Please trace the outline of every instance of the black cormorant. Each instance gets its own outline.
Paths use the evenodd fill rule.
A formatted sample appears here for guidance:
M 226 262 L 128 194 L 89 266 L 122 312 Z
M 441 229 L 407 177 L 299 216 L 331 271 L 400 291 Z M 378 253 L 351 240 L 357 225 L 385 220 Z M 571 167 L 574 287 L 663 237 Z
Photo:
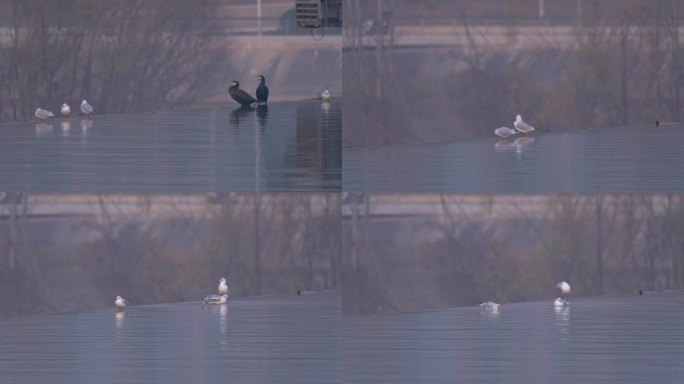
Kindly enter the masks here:
M 239 81 L 233 81 L 229 89 L 229 93 L 233 100 L 234 100 L 243 106 L 249 106 L 252 104 L 258 102 L 253 97 L 243 90 L 239 88 Z
M 256 77 L 260 80 L 260 83 L 256 90 L 256 96 L 259 104 L 266 104 L 269 94 L 269 90 L 265 83 L 265 78 L 262 74 Z

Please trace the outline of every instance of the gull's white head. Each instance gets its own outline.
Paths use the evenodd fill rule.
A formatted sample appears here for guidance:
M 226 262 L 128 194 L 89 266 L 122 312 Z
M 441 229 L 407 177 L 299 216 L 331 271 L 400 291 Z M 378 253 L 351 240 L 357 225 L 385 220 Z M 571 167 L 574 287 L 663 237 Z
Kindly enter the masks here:
M 522 118 L 520 114 L 519 114 L 517 115 L 516 116 L 516 121 L 518 122 L 522 121 Z
M 68 108 L 69 107 L 67 103 L 63 103 L 62 108 Z
M 122 299 L 122 297 L 120 296 L 116 296 L 116 299 L 117 301 Z
M 557 289 L 563 294 L 570 294 L 571 290 L 571 286 L 565 281 L 560 281 L 556 286 Z
M 219 279 L 220 284 L 221 283 L 226 283 L 226 279 L 222 277 Z
M 87 103 L 86 99 L 83 99 L 81 105 L 83 105 L 87 104 Z

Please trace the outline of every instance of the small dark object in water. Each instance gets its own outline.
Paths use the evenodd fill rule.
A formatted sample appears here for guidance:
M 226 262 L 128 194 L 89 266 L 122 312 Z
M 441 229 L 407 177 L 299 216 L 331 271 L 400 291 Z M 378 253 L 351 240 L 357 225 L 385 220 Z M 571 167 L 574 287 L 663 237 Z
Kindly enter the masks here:
M 231 98 L 243 106 L 249 106 L 252 104 L 258 102 L 253 97 L 243 90 L 239 88 L 239 81 L 233 81 L 229 89 L 229 93 Z
M 301 290 L 297 290 L 297 295 L 301 295 L 302 291 L 301 293 Z
M 657 128 L 660 124 L 658 120 L 656 120 L 656 126 Z
M 643 295 L 644 291 L 643 293 L 643 289 L 640 289 L 639 291 L 639 295 Z
M 256 94 L 257 100 L 259 104 L 266 104 L 269 94 L 269 89 L 266 85 L 265 82 L 265 78 L 262 74 L 256 77 L 260 80 L 260 83 L 256 90 Z

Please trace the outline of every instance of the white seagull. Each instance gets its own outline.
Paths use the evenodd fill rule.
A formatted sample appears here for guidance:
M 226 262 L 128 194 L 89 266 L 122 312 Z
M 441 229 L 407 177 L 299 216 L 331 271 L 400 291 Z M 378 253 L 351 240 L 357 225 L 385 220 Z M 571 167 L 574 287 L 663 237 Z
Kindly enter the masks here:
M 95 110 L 92 105 L 90 105 L 84 98 L 80 106 L 80 111 L 88 117 L 92 114 Z
M 221 295 L 217 295 L 211 294 L 213 295 L 209 295 L 204 298 L 203 298 L 202 302 L 206 304 L 225 304 L 227 301 L 228 295 L 226 294 Z
M 53 117 L 54 115 L 53 113 L 47 110 L 41 109 L 42 108 L 37 108 L 35 112 L 35 116 L 39 119 L 44 120 L 50 117 Z
M 499 127 L 494 130 L 494 134 L 499 137 L 504 138 L 517 134 L 517 131 L 513 129 L 506 127 Z
M 515 129 L 524 134 L 530 133 L 534 131 L 536 129 L 523 121 L 521 116 L 522 115 L 518 114 L 515 121 L 514 120 L 514 125 Z
M 219 295 L 227 295 L 229 292 L 229 288 L 226 282 L 226 279 L 222 277 L 222 278 L 219 279 L 219 283 L 218 290 Z
M 560 291 L 560 297 L 556 298 L 554 302 L 554 306 L 558 308 L 568 306 L 569 303 L 568 298 L 571 292 L 571 288 L 570 284 L 565 281 L 562 281 L 556 284 L 556 288 Z
M 571 292 L 571 288 L 570 284 L 565 281 L 560 281 L 562 282 L 557 283 L 556 288 L 560 291 L 561 295 L 561 297 L 567 298 Z
M 479 305 L 482 310 L 493 312 L 499 312 L 501 309 L 501 305 L 497 303 L 493 302 L 483 302 L 479 303 Z
M 555 299 L 554 303 L 554 307 L 557 308 L 563 308 L 569 305 L 569 304 L 568 300 L 563 299 L 559 297 Z
M 115 306 L 120 309 L 122 309 L 126 307 L 126 306 L 130 304 L 124 299 L 120 296 L 117 296 L 115 302 Z
M 322 91 L 321 91 L 319 95 L 320 99 L 324 101 L 329 101 L 331 97 L 331 96 L 328 90 L 326 89 Z
M 67 103 L 63 103 L 62 107 L 61 108 L 61 115 L 65 117 L 69 117 L 71 112 L 71 108 L 70 107 Z

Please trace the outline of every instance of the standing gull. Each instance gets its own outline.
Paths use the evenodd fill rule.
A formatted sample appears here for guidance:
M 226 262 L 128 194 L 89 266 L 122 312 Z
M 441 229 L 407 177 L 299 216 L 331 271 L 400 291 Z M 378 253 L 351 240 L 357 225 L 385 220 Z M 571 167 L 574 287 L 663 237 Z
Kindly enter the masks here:
M 331 96 L 328 90 L 326 89 L 322 91 L 321 91 L 319 95 L 319 98 L 323 101 L 330 101 L 331 97 Z
M 122 309 L 126 307 L 126 306 L 130 304 L 124 299 L 120 296 L 117 296 L 115 302 L 115 306 L 120 309 Z
M 567 306 L 569 303 L 568 298 L 571 291 L 571 286 L 566 281 L 562 281 L 556 284 L 556 288 L 560 291 L 560 297 L 556 298 L 554 305 L 557 307 Z
M 514 125 L 515 129 L 524 134 L 530 133 L 536 130 L 535 129 L 535 128 L 523 121 L 522 118 L 520 114 L 517 114 L 515 122 L 514 120 Z
M 43 120 L 44 120 L 50 117 L 53 117 L 54 115 L 53 113 L 47 110 L 41 109 L 42 108 L 37 108 L 35 112 L 35 115 L 38 119 Z
M 229 288 L 227 284 L 226 279 L 222 277 L 222 278 L 219 279 L 218 293 L 221 295 L 227 295 L 229 292 Z
M 256 77 L 260 80 L 260 83 L 256 90 L 256 95 L 257 101 L 259 105 L 266 105 L 269 94 L 269 89 L 266 85 L 265 82 L 265 78 L 262 74 Z
M 80 107 L 81 112 L 87 116 L 85 117 L 89 117 L 95 110 L 92 105 L 91 105 L 84 99 L 83 99 L 81 104 Z
M 513 129 L 506 127 L 499 127 L 494 130 L 494 134 L 499 137 L 504 138 L 517 134 L 517 131 Z
M 213 294 L 205 297 L 202 301 L 205 304 L 225 304 L 227 301 L 228 296 L 227 294 L 219 295 L 213 295 Z
M 62 107 L 61 108 L 61 115 L 64 117 L 69 117 L 71 112 L 71 108 L 70 107 L 67 103 L 63 103 Z

